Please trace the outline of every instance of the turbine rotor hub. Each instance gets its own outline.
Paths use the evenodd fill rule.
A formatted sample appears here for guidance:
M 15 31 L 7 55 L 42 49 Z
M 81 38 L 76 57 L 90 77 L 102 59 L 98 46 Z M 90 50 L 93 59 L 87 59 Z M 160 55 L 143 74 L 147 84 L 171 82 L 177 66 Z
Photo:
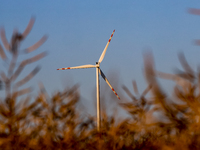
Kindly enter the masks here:
M 96 66 L 99 67 L 100 63 L 98 62 L 96 62 Z

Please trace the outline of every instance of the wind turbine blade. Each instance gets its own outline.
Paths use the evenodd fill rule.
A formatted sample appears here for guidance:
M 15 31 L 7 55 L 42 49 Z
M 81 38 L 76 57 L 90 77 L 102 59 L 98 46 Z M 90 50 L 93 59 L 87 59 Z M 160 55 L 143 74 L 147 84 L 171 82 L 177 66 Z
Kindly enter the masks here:
M 109 44 L 112 38 L 115 31 L 115 29 L 111 35 L 110 39 L 109 39 L 107 44 L 104 49 L 104 50 L 101 55 L 98 62 L 101 63 L 104 57 L 107 50 Z
M 74 69 L 78 69 L 91 68 L 95 68 L 97 66 L 93 65 L 88 64 L 88 65 L 77 66 L 73 67 L 63 68 L 56 69 L 59 70 L 63 70 Z
M 119 100 L 120 98 L 114 89 L 109 82 L 104 74 L 100 68 L 99 71 L 99 72 L 102 77 L 106 82 L 112 90 L 117 97 Z

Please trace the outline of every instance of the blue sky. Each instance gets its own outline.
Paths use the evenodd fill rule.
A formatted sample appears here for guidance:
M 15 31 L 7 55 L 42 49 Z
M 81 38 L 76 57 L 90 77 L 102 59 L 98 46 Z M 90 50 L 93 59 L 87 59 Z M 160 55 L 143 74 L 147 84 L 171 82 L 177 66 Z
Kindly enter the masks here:
M 143 74 L 143 52 L 147 49 L 151 49 L 155 59 L 156 68 L 161 71 L 172 73 L 173 69 L 180 66 L 177 56 L 177 52 L 182 51 L 193 68 L 195 69 L 199 63 L 200 47 L 193 45 L 193 39 L 200 39 L 200 16 L 192 15 L 187 12 L 188 8 L 200 8 L 200 1 L 178 0 L 123 0 L 103 0 L 99 1 L 85 0 L 63 0 L 55 1 L 49 0 L 37 1 L 31 0 L 9 1 L 0 0 L 0 25 L 5 27 L 7 38 L 10 39 L 14 28 L 18 28 L 22 32 L 26 27 L 31 17 L 35 15 L 36 19 L 33 29 L 21 46 L 22 49 L 33 44 L 45 34 L 49 36 L 48 40 L 38 50 L 27 56 L 29 57 L 43 51 L 48 51 L 48 56 L 37 63 L 41 65 L 42 69 L 30 83 L 34 88 L 34 92 L 38 92 L 37 82 L 42 81 L 50 95 L 59 90 L 65 87 L 70 87 L 76 83 L 80 83 L 80 93 L 83 100 L 83 104 L 93 107 L 96 100 L 95 97 L 96 80 L 95 69 L 56 71 L 57 68 L 74 66 L 88 64 L 94 64 L 99 58 L 113 30 L 116 30 L 103 61 L 101 64 L 101 68 L 117 92 L 124 98 L 125 94 L 121 87 L 124 84 L 132 90 L 132 79 L 137 81 L 140 92 L 147 86 Z M 109 92 L 109 88 L 101 79 L 101 93 Z M 26 68 L 24 74 L 32 70 L 36 63 Z M 167 82 L 162 86 L 170 87 Z M 25 57 L 21 55 L 21 60 Z

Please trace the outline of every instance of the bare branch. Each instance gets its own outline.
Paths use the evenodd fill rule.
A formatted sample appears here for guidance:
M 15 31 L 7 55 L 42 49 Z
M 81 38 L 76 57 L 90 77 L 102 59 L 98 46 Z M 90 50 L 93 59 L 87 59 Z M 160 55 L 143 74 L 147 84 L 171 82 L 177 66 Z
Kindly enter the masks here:
M 31 92 L 32 90 L 32 88 L 30 87 L 28 88 L 27 88 L 14 92 L 13 96 L 14 95 L 20 96 Z
M 193 70 L 188 63 L 183 53 L 179 53 L 178 56 L 180 62 L 186 73 L 188 73 L 191 77 L 192 75 L 194 79 L 194 71 Z
M 3 81 L 6 82 L 8 79 L 4 72 L 2 70 L 0 74 L 0 75 Z
M 189 8 L 188 11 L 188 13 L 195 15 L 200 15 L 200 9 L 193 8 Z
M 5 33 L 5 29 L 2 27 L 0 30 L 0 35 L 4 46 L 6 50 L 10 51 L 10 45 L 6 37 Z
M 36 18 L 32 17 L 29 22 L 25 30 L 22 34 L 22 38 L 25 39 L 26 37 L 30 32 L 34 24 L 35 20 L 35 19 Z
M 40 68 L 38 65 L 34 70 L 21 80 L 16 83 L 15 86 L 16 87 L 22 86 L 23 85 L 33 78 L 38 72 L 39 72 Z
M 132 81 L 133 89 L 136 95 L 139 95 L 139 93 L 136 81 L 134 81 L 136 80 Z
M 143 97 L 151 90 L 152 86 L 150 83 L 145 90 L 143 92 L 141 96 L 142 97 Z
M 200 40 L 198 39 L 196 40 L 194 40 L 194 44 L 200 46 Z
M 45 52 L 41 53 L 31 58 L 25 60 L 21 62 L 21 63 L 11 78 L 11 81 L 14 81 L 19 75 L 26 65 L 30 64 L 39 60 L 46 56 L 47 54 L 48 53 Z
M 154 67 L 154 62 L 152 53 L 148 52 L 149 53 L 145 53 L 144 58 L 144 66 L 146 79 L 148 83 L 148 84 L 152 85 L 152 90 L 151 90 L 153 95 L 156 95 L 159 99 L 163 99 L 165 96 L 165 95 L 160 86 L 159 85 L 158 81 L 156 80 L 156 76 L 154 75 L 156 75 Z
M 29 53 L 35 50 L 41 46 L 47 39 L 48 37 L 46 35 L 44 36 L 36 43 L 23 51 L 26 53 Z
M 123 89 L 132 100 L 136 101 L 137 100 L 135 96 L 130 92 L 126 86 L 122 86 Z
M 3 60 L 5 60 L 7 58 L 5 53 L 0 43 L 0 55 Z

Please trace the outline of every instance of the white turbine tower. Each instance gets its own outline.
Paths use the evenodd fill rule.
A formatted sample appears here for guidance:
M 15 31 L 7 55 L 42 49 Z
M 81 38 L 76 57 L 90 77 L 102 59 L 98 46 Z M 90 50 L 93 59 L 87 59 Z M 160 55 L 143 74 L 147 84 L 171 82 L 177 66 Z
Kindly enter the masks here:
M 96 90 L 97 94 L 96 92 L 97 98 L 97 128 L 99 132 L 100 129 L 100 116 L 101 118 L 100 113 L 100 101 L 99 86 L 99 73 L 109 86 L 117 97 L 119 99 L 120 99 L 118 95 L 115 91 L 114 89 L 108 81 L 106 77 L 100 68 L 100 64 L 102 61 L 104 57 L 107 50 L 109 44 L 112 38 L 115 31 L 116 30 L 114 30 L 109 40 L 108 41 L 108 42 L 103 51 L 98 61 L 97 63 L 96 61 L 96 65 L 91 65 L 91 64 L 79 66 L 64 68 L 60 68 L 56 70 L 61 70 L 76 69 L 91 68 L 96 68 Z

